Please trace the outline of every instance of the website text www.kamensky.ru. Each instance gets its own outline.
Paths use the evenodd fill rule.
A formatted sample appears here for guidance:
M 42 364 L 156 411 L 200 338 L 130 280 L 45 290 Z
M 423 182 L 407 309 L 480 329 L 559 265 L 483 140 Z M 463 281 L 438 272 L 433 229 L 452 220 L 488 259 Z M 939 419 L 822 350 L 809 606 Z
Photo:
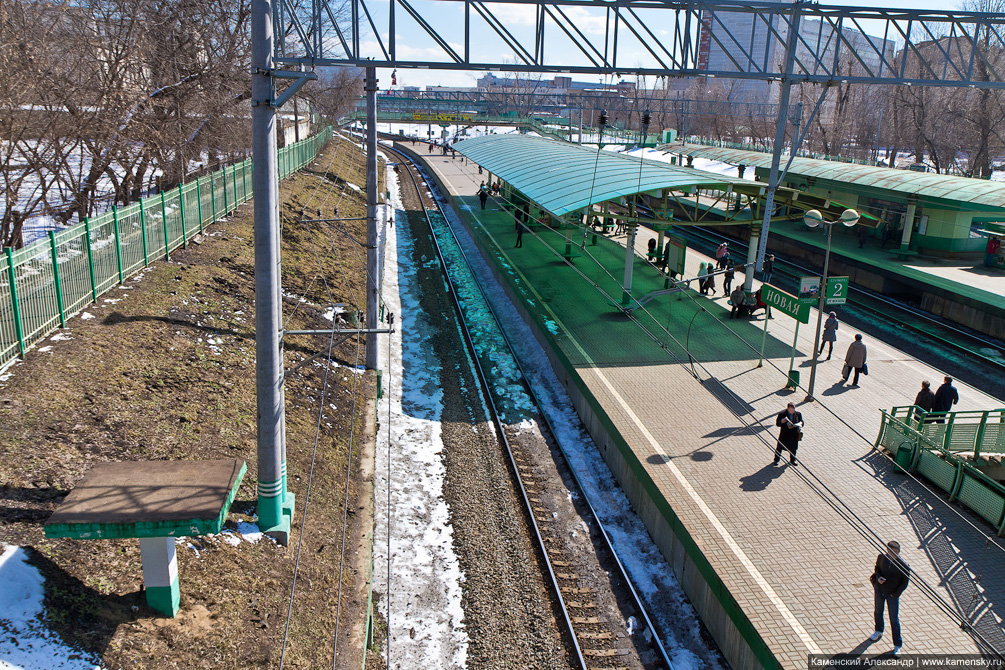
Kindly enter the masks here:
M 812 654 L 808 656 L 808 670 L 832 667 L 850 670 L 857 668 L 892 668 L 908 670 L 920 669 L 929 670 L 978 668 L 988 668 L 996 670 L 1005 670 L 1005 658 L 988 656 L 957 654 L 951 655 L 929 654 L 903 654 L 894 656 L 890 654 L 868 655 L 856 655 L 840 654 L 836 655 Z

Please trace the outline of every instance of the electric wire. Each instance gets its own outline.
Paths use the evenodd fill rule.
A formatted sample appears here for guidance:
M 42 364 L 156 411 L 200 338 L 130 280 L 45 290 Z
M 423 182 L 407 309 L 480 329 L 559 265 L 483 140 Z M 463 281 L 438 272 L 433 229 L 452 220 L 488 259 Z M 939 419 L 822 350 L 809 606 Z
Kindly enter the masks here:
M 320 425 L 323 418 L 328 386 L 328 379 L 331 366 L 331 355 L 334 345 L 337 327 L 333 314 L 332 331 L 329 337 L 328 352 L 319 406 L 316 433 L 308 475 L 307 491 L 301 515 L 301 524 L 290 594 L 290 599 L 284 629 L 284 634 L 279 667 L 283 667 L 293 609 L 299 565 L 305 530 L 316 457 L 320 436 Z M 340 576 L 335 627 L 335 646 L 337 647 L 339 626 L 338 615 L 341 603 L 341 578 L 344 567 L 344 551 L 349 487 L 352 459 L 351 455 L 354 444 L 354 432 L 356 417 L 358 374 L 354 373 L 352 392 L 349 452 L 345 489 L 346 502 L 344 508 L 342 535 L 342 551 L 340 557 Z M 309 222 L 302 219 L 308 233 L 308 241 L 319 268 L 319 273 L 314 277 L 320 277 L 329 300 L 334 303 L 330 287 L 327 280 L 324 266 L 318 253 Z M 360 340 L 357 336 L 356 341 L 356 360 L 355 369 L 358 369 Z M 342 269 L 343 282 L 351 288 L 345 268 Z M 321 183 L 320 181 L 308 201 L 312 201 Z M 329 171 L 334 162 L 334 156 L 329 163 Z M 333 666 L 335 661 L 335 652 L 333 648 Z
M 884 544 L 879 534 L 871 530 L 867 523 L 844 502 L 838 494 L 824 484 L 816 475 L 812 475 L 818 483 L 823 486 L 819 488 L 812 485 L 809 486 L 811 490 L 816 491 L 818 496 L 834 508 L 835 503 L 840 506 L 844 511 L 838 514 L 852 525 L 850 526 L 877 547 L 882 548 Z M 920 590 L 941 610 L 951 618 L 956 620 L 960 623 L 961 627 L 970 628 L 971 634 L 978 638 L 984 645 L 987 648 L 995 653 L 1000 653 L 978 633 L 965 621 L 960 621 L 961 617 L 953 608 L 949 607 L 933 588 L 925 582 L 916 577 L 915 582 L 919 584 Z M 535 231 L 530 232 L 536 237 L 557 257 L 562 259 L 567 265 L 573 269 L 594 288 L 598 291 L 614 304 L 617 304 L 613 296 L 612 296 L 567 259 L 564 256 L 557 248 L 553 247 L 546 241 Z M 678 360 L 679 364 L 684 362 L 667 350 L 665 346 L 650 332 L 648 328 L 637 319 L 632 313 L 628 313 L 628 318 L 638 326 L 645 332 L 663 349 L 670 355 Z M 737 432 L 745 428 L 749 430 L 750 425 L 744 417 L 724 404 L 724 407 L 743 423 L 743 428 L 738 428 Z M 989 536 L 963 517 L 958 511 L 953 510 L 970 525 L 988 540 L 1001 548 L 999 544 L 993 541 Z M 771 444 L 758 432 L 751 431 L 757 439 L 774 452 L 775 445 Z M 663 328 L 667 336 L 674 340 L 674 342 L 691 356 L 689 348 L 681 344 L 667 329 Z M 865 439 L 861 434 L 856 431 L 835 413 L 825 406 L 825 409 L 844 424 L 853 430 L 856 434 Z M 540 221 L 538 221 L 542 226 L 560 237 L 563 235 L 560 232 Z M 698 359 L 698 366 L 711 378 L 715 377 L 704 366 L 704 364 Z M 642 305 L 641 309 L 662 327 L 662 326 Z M 755 418 L 753 422 L 764 428 L 762 421 Z M 826 491 L 828 495 L 821 495 L 820 488 Z M 691 373 L 701 382 L 700 376 L 693 372 Z M 724 326 L 726 325 L 716 319 L 719 324 Z M 746 341 L 740 338 L 742 343 L 747 344 Z M 780 373 L 781 369 L 773 365 Z M 611 277 L 617 284 L 617 279 Z M 693 299 L 693 295 L 688 297 Z M 707 311 L 702 306 L 702 310 Z M 595 262 L 600 263 L 594 258 Z M 713 314 L 709 315 L 716 318 Z M 872 448 L 871 441 L 869 446 Z M 920 586 L 924 583 L 924 587 Z
M 697 297 L 686 292 L 680 293 L 699 308 L 697 313 L 705 312 L 719 325 L 734 336 L 753 353 L 759 353 L 755 346 L 730 329 L 716 316 L 700 305 Z M 870 446 L 870 450 L 875 450 L 872 440 L 864 435 L 825 403 L 817 399 L 817 404 L 863 441 Z M 995 546 L 1005 553 L 1005 547 L 994 539 L 956 509 L 937 495 L 935 497 L 957 516 Z M 561 257 L 566 265 L 573 268 L 595 288 L 603 293 L 608 299 L 613 301 L 612 297 L 598 285 L 596 281 L 591 279 L 555 248 L 543 241 L 537 233 L 531 232 L 555 254 Z M 659 319 L 643 305 L 639 305 L 639 309 L 656 323 L 662 331 L 689 355 L 691 365 L 697 359 L 692 357 L 689 346 L 683 345 L 661 324 Z M 624 290 L 623 285 L 603 266 L 602 262 L 587 250 L 586 255 L 613 281 Z M 628 312 L 629 318 L 663 348 L 667 348 L 635 317 L 632 312 Z M 765 362 L 788 379 L 788 373 L 766 357 Z M 550 226 L 542 220 L 534 219 L 543 227 L 561 237 L 562 233 Z M 914 482 L 928 490 L 927 485 L 911 473 L 906 473 Z M 702 368 L 711 377 L 715 377 L 699 362 Z M 806 390 L 801 384 L 798 388 Z M 633 256 L 639 255 L 633 250 Z
M 352 452 L 354 444 L 356 421 L 357 389 L 359 374 L 354 372 L 353 377 L 349 443 L 347 451 L 346 482 L 343 506 L 343 513 L 337 597 L 336 603 L 335 630 L 332 659 L 332 669 L 335 670 L 337 659 L 337 650 L 340 620 L 342 591 L 345 557 L 345 546 L 350 487 L 352 462 Z M 360 354 L 361 337 L 356 337 L 355 370 L 358 370 Z

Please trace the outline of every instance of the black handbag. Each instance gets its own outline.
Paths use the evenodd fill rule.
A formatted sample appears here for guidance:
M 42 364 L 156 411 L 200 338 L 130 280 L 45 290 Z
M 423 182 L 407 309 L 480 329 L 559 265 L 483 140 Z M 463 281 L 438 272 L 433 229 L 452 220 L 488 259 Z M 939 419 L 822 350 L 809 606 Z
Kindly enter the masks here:
M 861 374 L 865 376 L 868 376 L 869 372 L 868 371 L 868 367 L 866 363 L 863 363 L 861 370 Z

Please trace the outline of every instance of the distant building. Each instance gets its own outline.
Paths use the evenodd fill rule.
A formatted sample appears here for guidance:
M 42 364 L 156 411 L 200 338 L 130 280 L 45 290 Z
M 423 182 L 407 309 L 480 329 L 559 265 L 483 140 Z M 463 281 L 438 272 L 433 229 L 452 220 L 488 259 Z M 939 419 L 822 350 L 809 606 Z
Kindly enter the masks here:
M 760 15 L 732 12 L 721 12 L 714 15 L 707 13 L 702 18 L 699 39 L 697 69 L 714 72 L 756 72 L 762 68 L 780 71 L 784 56 L 784 45 L 788 38 L 788 26 L 779 21 L 769 26 Z M 813 19 L 801 19 L 799 29 L 800 37 L 796 46 L 796 71 L 819 72 L 820 64 L 832 65 L 837 41 L 834 27 L 828 23 Z M 844 55 L 839 70 L 859 74 L 864 71 L 863 64 L 875 72 L 881 63 L 880 52 L 886 54 L 888 64 L 893 62 L 895 43 L 891 40 L 870 36 L 852 28 L 842 27 L 841 32 L 844 39 L 841 50 Z M 729 79 L 725 85 L 730 100 L 745 102 L 775 102 L 778 98 L 779 87 L 774 82 L 755 80 Z M 756 61 L 751 61 L 741 56 L 742 51 L 751 54 Z M 780 0 L 791 4 L 794 0 Z M 819 65 L 813 55 L 820 59 Z

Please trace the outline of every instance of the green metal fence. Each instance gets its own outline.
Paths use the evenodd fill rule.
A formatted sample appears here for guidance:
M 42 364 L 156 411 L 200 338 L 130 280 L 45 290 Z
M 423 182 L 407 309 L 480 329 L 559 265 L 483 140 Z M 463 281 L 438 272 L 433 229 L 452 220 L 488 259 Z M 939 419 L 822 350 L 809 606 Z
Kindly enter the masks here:
M 999 536 L 1005 535 L 1005 487 L 956 454 L 974 449 L 974 442 L 980 443 L 976 436 L 991 425 L 1000 425 L 1000 417 L 1005 410 L 982 412 L 957 412 L 931 415 L 946 420 L 943 424 L 925 423 L 925 413 L 914 406 L 893 407 L 891 412 L 882 411 L 882 423 L 876 444 L 893 454 L 898 466 L 909 472 L 917 472 L 949 494 L 950 501 L 958 501 L 973 510 L 992 524 Z M 952 449 L 943 445 L 952 443 L 952 431 L 948 427 L 954 425 L 972 427 L 964 432 L 970 436 L 967 449 Z M 988 418 L 996 415 L 998 424 L 990 424 Z M 972 421 L 975 415 L 981 417 L 979 422 Z M 961 415 L 957 422 L 952 420 L 954 415 Z
M 252 197 L 252 160 L 245 160 L 160 194 L 88 219 L 75 226 L 50 233 L 48 237 L 18 250 L 6 248 L 0 256 L 0 366 L 19 356 L 103 294 L 152 261 L 168 257 L 177 248 L 187 246 L 189 240 L 206 226 L 227 215 Z M 333 135 L 329 125 L 315 136 L 279 150 L 280 179 L 284 178 L 311 162 Z
M 927 412 L 913 405 L 893 407 L 890 415 L 919 430 L 931 446 L 950 452 L 972 452 L 973 459 L 979 459 L 986 455 L 998 455 L 1005 454 L 1005 409 L 944 412 Z

